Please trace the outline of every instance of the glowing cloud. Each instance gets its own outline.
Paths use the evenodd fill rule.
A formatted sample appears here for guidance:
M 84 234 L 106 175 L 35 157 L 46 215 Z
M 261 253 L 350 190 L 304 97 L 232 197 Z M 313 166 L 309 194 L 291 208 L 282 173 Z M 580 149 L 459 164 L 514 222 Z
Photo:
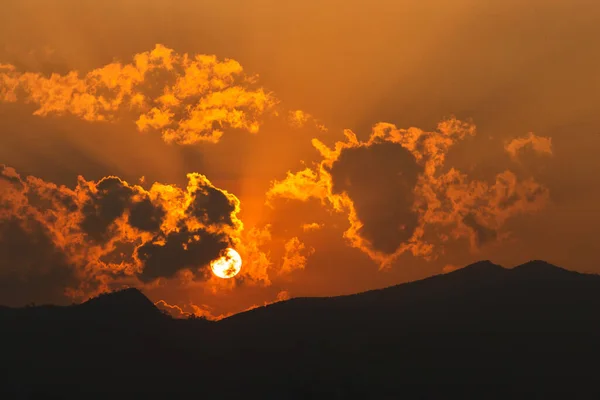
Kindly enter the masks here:
M 164 300 L 160 300 L 155 303 L 156 307 L 166 312 L 174 318 L 202 318 L 213 321 L 218 321 L 235 314 L 232 312 L 216 315 L 213 312 L 213 308 L 205 304 L 199 305 L 191 303 L 182 305 L 170 304 Z M 290 293 L 286 290 L 280 290 L 273 301 L 264 301 L 263 306 L 267 306 L 279 302 L 288 300 L 291 298 Z M 261 307 L 259 305 L 255 304 L 241 311 L 247 311 Z
M 464 267 L 448 264 L 442 268 L 442 273 L 450 273 L 458 270 Z
M 307 260 L 307 257 L 314 253 L 314 248 L 306 248 L 305 244 L 300 241 L 298 237 L 294 237 L 285 243 L 285 252 L 281 268 L 279 271 L 280 274 L 288 274 L 296 270 L 301 270 L 305 268 Z
M 303 268 L 313 249 L 306 248 L 296 237 L 284 244 L 285 255 L 281 261 L 274 264 L 265 248 L 271 244 L 270 225 L 246 229 L 239 218 L 240 202 L 233 194 L 216 187 L 203 174 L 189 173 L 187 187 L 154 183 L 148 190 L 112 175 L 93 182 L 80 177 L 74 189 L 56 185 L 31 176 L 23 178 L 12 168 L 0 165 L 0 279 L 6 286 L 3 293 L 16 304 L 30 302 L 20 294 L 32 292 L 22 289 L 34 284 L 41 300 L 51 298 L 55 301 L 88 298 L 99 293 L 132 285 L 150 287 L 167 284 L 198 287 L 209 292 L 230 290 L 239 285 L 270 286 L 270 273 L 276 276 Z M 235 248 L 243 260 L 243 268 L 231 279 L 219 279 L 211 272 L 211 263 L 219 259 L 229 248 Z
M 548 197 L 548 190 L 531 179 L 521 181 L 510 171 L 499 172 L 493 182 L 472 180 L 455 168 L 445 169 L 446 155 L 451 147 L 464 138 L 475 135 L 477 130 L 473 124 L 452 118 L 440 123 L 435 132 L 427 132 L 417 128 L 400 129 L 391 124 L 379 123 L 374 126 L 370 138 L 363 142 L 350 130 L 344 131 L 345 141 L 336 143 L 333 150 L 314 138 L 312 143 L 324 159 L 314 168 L 307 168 L 296 173 L 289 172 L 284 180 L 274 182 L 267 194 L 267 203 L 272 205 L 275 198 L 295 199 L 303 201 L 316 198 L 331 206 L 335 211 L 347 213 L 350 226 L 344 234 L 351 245 L 362 250 L 384 267 L 400 254 L 409 252 L 416 256 L 435 258 L 443 248 L 442 244 L 450 238 L 469 237 L 473 249 L 499 237 L 505 221 L 519 213 L 535 211 L 543 207 Z
M 323 229 L 323 225 L 315 222 L 311 223 L 304 224 L 302 225 L 302 229 L 304 232 L 308 232 L 320 230 L 322 227 Z
M 185 304 L 181 306 L 174 304 L 170 304 L 166 301 L 162 299 L 154 303 L 156 307 L 169 314 L 171 317 L 180 319 L 183 318 L 201 318 L 213 321 L 217 321 L 232 315 L 234 313 L 229 313 L 217 315 L 213 314 L 212 307 L 205 304 L 199 305 L 191 303 Z
M 326 133 L 328 130 L 325 126 L 311 115 L 301 110 L 295 110 L 288 113 L 288 120 L 291 126 L 297 128 L 301 128 L 305 126 L 310 123 L 311 123 L 318 129 Z
M 513 159 L 517 159 L 520 152 L 529 147 L 535 152 L 539 154 L 551 155 L 553 154 L 552 147 L 552 139 L 548 137 L 538 136 L 530 132 L 526 137 L 517 137 L 506 143 L 505 149 Z
M 247 76 L 238 62 L 230 59 L 220 60 L 215 56 L 199 54 L 195 55 L 184 54 L 180 55 L 159 43 L 152 51 L 136 54 L 130 64 L 115 62 L 91 71 L 82 77 L 75 70 L 65 75 L 53 74 L 48 77 L 38 73 L 19 73 L 13 65 L 0 64 L 0 101 L 7 102 L 23 101 L 38 106 L 34 114 L 40 116 L 71 114 L 87 121 L 111 121 L 129 113 L 139 131 L 158 130 L 167 143 L 192 144 L 200 142 L 218 142 L 226 128 L 240 129 L 253 133 L 258 132 L 264 115 L 274 110 L 277 100 L 274 96 L 256 85 L 257 76 Z
M 139 281 L 149 283 L 162 279 L 174 278 L 184 271 L 190 272 L 195 280 L 203 281 L 210 277 L 209 263 L 220 256 L 223 250 L 238 244 L 242 235 L 243 225 L 237 216 L 240 210 L 239 200 L 233 194 L 215 187 L 205 176 L 195 173 L 188 174 L 187 189 L 156 183 L 148 190 L 115 177 L 107 177 L 95 182 L 80 177 L 77 186 L 73 189 L 48 183 L 34 177 L 21 178 L 12 168 L 0 166 L 0 243 L 14 241 L 10 248 L 0 248 L 0 274 L 6 274 L 15 268 L 16 274 L 41 274 L 36 268 L 59 268 L 58 277 L 70 296 L 78 297 L 109 289 L 113 285 Z M 45 260 L 30 258 L 33 247 Z M 31 269 L 24 268 L 17 258 L 27 259 Z

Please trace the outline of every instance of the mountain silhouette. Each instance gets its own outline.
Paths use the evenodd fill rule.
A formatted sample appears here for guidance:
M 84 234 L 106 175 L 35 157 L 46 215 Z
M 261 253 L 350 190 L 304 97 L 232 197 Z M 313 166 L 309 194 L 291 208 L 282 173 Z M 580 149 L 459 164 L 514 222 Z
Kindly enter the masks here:
M 135 288 L 129 288 L 123 290 L 101 295 L 97 297 L 93 298 L 77 307 L 77 311 L 86 315 L 96 317 L 101 316 L 106 319 L 113 319 L 118 318 L 136 320 L 144 320 L 161 319 L 165 316 L 161 312 L 142 292 Z
M 482 261 L 449 273 L 386 288 L 345 296 L 314 298 L 296 298 L 247 311 L 216 322 L 199 319 L 178 320 L 165 315 L 137 289 L 128 289 L 99 296 L 84 303 L 65 307 L 51 306 L 0 309 L 2 332 L 3 386 L 9 395 L 21 394 L 21 398 L 66 398 L 95 395 L 118 396 L 138 396 L 159 395 L 166 398 L 189 398 L 191 394 L 215 398 L 249 397 L 254 398 L 395 398 L 406 391 L 406 384 L 425 384 L 429 391 L 441 384 L 493 384 L 545 382 L 566 378 L 594 379 L 600 371 L 595 361 L 600 355 L 600 276 L 569 271 L 539 260 L 535 260 L 508 270 L 489 261 Z
M 119 311 L 123 310 L 123 308 L 130 309 L 144 309 L 147 311 L 153 310 L 156 308 L 152 302 L 139 290 L 135 288 L 129 288 L 122 290 L 104 294 L 97 297 L 93 298 L 82 304 L 85 307 L 90 308 L 94 307 L 102 309 L 111 309 Z

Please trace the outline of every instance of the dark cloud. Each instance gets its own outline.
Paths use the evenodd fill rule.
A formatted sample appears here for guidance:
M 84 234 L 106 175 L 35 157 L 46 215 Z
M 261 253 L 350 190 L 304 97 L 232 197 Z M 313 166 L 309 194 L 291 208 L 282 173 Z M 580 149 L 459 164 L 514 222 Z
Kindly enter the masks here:
M 189 269 L 195 272 L 200 279 L 205 279 L 210 275 L 207 267 L 210 262 L 220 256 L 220 252 L 232 244 L 225 235 L 210 233 L 203 229 L 198 229 L 190 231 L 183 225 L 178 232 L 173 232 L 162 237 L 157 237 L 154 241 L 146 243 L 137 249 L 137 255 L 144 266 L 143 271 L 137 275 L 144 283 L 160 278 L 173 278 L 180 270 Z
M 19 176 L 18 175 L 15 170 L 2 164 L 0 164 L 0 180 L 4 181 L 21 189 L 23 188 L 23 186 Z
M 64 189 L 36 178 L 28 177 L 24 182 L 23 190 L 27 200 L 28 205 L 38 210 L 42 210 L 51 211 L 56 209 L 60 209 L 72 213 L 77 213 L 80 207 L 76 200 L 73 192 Z
M 109 227 L 123 214 L 130 204 L 134 192 L 127 184 L 120 179 L 115 177 L 110 177 L 100 180 L 95 186 L 96 192 L 89 193 L 89 200 L 82 205 L 81 211 L 83 215 L 83 220 L 81 223 L 82 230 L 92 239 L 98 242 L 105 241 L 109 235 Z
M 332 165 L 330 172 L 332 179 L 332 193 L 338 195 L 346 192 L 353 203 L 358 217 L 362 223 L 362 227 L 358 230 L 358 234 L 367 240 L 373 249 L 388 254 L 393 254 L 401 244 L 410 240 L 418 223 L 418 214 L 413 210 L 414 192 L 418 177 L 423 171 L 423 167 L 418 165 L 413 154 L 399 144 L 388 142 L 381 142 L 369 146 L 351 147 L 343 150 L 338 158 Z
M 135 265 L 137 261 L 135 258 L 135 254 L 137 247 L 143 244 L 141 238 L 133 241 L 115 241 L 112 246 L 112 250 L 110 250 L 101 256 L 100 256 L 99 260 L 106 265 L 118 265 L 122 264 L 129 265 Z M 113 277 L 121 276 L 127 276 L 125 271 L 118 270 L 110 272 Z
M 274 182 L 267 195 L 269 200 L 278 197 L 305 201 L 313 197 L 328 201 L 336 211 L 347 212 L 350 227 L 343 234 L 350 244 L 362 250 L 384 267 L 405 251 L 431 260 L 444 253 L 444 246 L 449 238 L 469 237 L 473 249 L 506 236 L 502 231 L 507 220 L 517 215 L 538 211 L 544 207 L 548 199 L 548 189 L 531 178 L 519 179 L 510 169 L 497 173 L 493 182 L 475 179 L 455 168 L 445 164 L 447 154 L 455 144 L 476 134 L 475 126 L 471 122 L 450 118 L 439 123 L 435 131 L 427 132 L 415 127 L 403 129 L 388 123 L 379 123 L 374 126 L 368 141 L 362 141 L 350 130 L 344 131 L 346 142 L 336 142 L 333 150 L 314 138 L 313 144 L 324 158 L 316 171 L 308 168 L 296 173 L 289 172 L 283 181 Z
M 77 281 L 73 267 L 69 262 L 67 257 L 54 243 L 47 229 L 37 221 L 31 218 L 25 219 L 12 218 L 0 221 L 0 302 L 5 305 L 21 306 L 30 302 L 41 303 L 64 303 L 68 301 L 66 288 L 76 285 Z
M 223 191 L 207 185 L 201 185 L 192 195 L 193 200 L 188 210 L 189 214 L 208 224 L 222 224 L 233 225 L 232 214 L 235 210 L 235 206 L 225 194 Z
M 463 223 L 472 231 L 471 242 L 472 248 L 478 248 L 484 245 L 497 239 L 498 235 L 497 231 L 486 226 L 478 221 L 476 216 L 472 213 L 468 213 L 463 219 Z
M 162 206 L 154 204 L 152 202 L 149 198 L 145 198 L 142 200 L 131 204 L 130 214 L 128 220 L 130 225 L 138 229 L 149 232 L 155 232 L 159 230 L 166 213 Z
M 137 256 L 144 266 L 143 271 L 138 275 L 141 280 L 147 282 L 161 277 L 166 278 L 172 278 L 180 271 L 184 269 L 191 269 L 199 279 L 205 279 L 210 274 L 207 268 L 210 262 L 219 257 L 221 252 L 233 244 L 231 239 L 225 232 L 204 228 L 191 228 L 182 222 L 176 231 L 159 235 L 137 249 Z M 239 206 L 231 195 L 211 185 L 209 181 L 195 176 L 191 181 L 195 188 L 190 194 L 190 203 L 185 212 L 188 217 L 197 220 L 205 227 L 217 227 L 225 225 L 234 229 L 236 224 L 234 220 Z
M 23 179 L 11 168 L 3 166 L 0 173 L 0 286 L 10 285 L 0 295 L 0 303 L 19 301 L 18 288 L 27 288 L 25 296 L 29 299 L 32 291 L 38 291 L 40 299 L 83 298 L 101 291 L 141 281 L 145 283 L 160 278 L 174 278 L 180 270 L 189 269 L 197 280 L 206 280 L 211 273 L 207 267 L 226 248 L 233 245 L 243 226 L 237 217 L 240 202 L 235 196 L 213 186 L 207 178 L 199 174 L 188 174 L 188 187 L 184 189 L 171 185 L 154 184 L 149 191 L 116 177 L 107 177 L 93 182 L 80 177 L 74 189 L 56 185 L 31 176 Z

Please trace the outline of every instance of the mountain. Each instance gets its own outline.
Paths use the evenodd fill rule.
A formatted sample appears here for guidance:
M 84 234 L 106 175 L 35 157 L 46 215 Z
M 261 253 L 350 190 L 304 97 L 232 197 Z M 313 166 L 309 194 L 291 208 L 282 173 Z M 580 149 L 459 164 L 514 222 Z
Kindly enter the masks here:
M 109 310 L 113 312 L 125 312 L 137 310 L 138 311 L 143 310 L 147 313 L 156 313 L 158 310 L 151 301 L 136 288 L 129 288 L 123 290 L 107 293 L 91 299 L 81 305 L 83 307 L 89 312 L 93 312 L 95 310 Z
M 32 306 L 21 308 L 10 308 L 6 307 L 0 308 L 0 319 L 14 326 L 22 328 L 31 324 L 45 324 L 53 327 L 57 324 L 113 325 L 118 324 L 126 326 L 136 326 L 163 322 L 167 317 L 140 291 L 134 288 L 130 288 L 114 292 L 102 294 L 83 303 L 70 306 L 56 306 L 52 305 Z
M 572 272 L 541 261 L 532 261 L 510 270 L 483 260 L 450 273 L 383 289 L 345 296 L 321 298 L 297 298 L 244 312 L 216 322 L 199 319 L 176 320 L 164 315 L 140 291 L 133 289 L 103 295 L 82 304 L 66 307 L 47 306 L 18 309 L 0 308 L 1 343 L 0 347 L 4 368 L 0 376 L 9 392 L 38 393 L 43 399 L 53 395 L 65 398 L 98 394 L 189 398 L 191 393 L 212 398 L 254 397 L 259 398 L 396 398 L 398 393 L 406 394 L 406 384 L 427 384 L 430 389 L 439 384 L 531 383 L 572 378 L 593 380 L 600 371 L 595 361 L 600 355 L 600 276 Z

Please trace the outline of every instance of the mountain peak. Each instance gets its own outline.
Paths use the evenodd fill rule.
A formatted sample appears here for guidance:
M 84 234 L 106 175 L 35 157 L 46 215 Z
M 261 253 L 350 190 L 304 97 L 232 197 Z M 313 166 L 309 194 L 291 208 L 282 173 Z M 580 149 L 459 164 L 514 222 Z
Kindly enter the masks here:
M 556 269 L 563 270 L 563 268 L 561 268 L 543 260 L 535 259 L 522 264 L 515 267 L 520 269 L 525 268 L 551 269 Z
M 135 288 L 127 288 L 119 290 L 100 294 L 96 297 L 90 299 L 82 304 L 105 303 L 128 302 L 140 303 L 151 302 L 146 297 L 139 289 Z
M 464 269 L 470 268 L 473 269 L 480 269 L 493 270 L 504 269 L 503 267 L 499 265 L 494 263 L 490 260 L 482 260 L 468 265 L 463 268 Z
M 569 274 L 578 274 L 554 265 L 542 260 L 532 260 L 517 266 L 513 268 L 513 271 L 522 275 L 529 275 L 538 277 L 557 276 L 563 276 Z
M 139 316 L 160 314 L 160 310 L 139 290 L 135 288 L 127 288 L 120 290 L 102 294 L 85 302 L 80 305 L 83 309 L 105 312 L 114 315 L 134 315 Z
M 493 275 L 506 271 L 506 269 L 500 265 L 496 264 L 489 260 L 483 260 L 468 265 L 453 272 L 447 275 L 461 276 L 466 275 L 475 275 L 477 276 L 495 274 Z

